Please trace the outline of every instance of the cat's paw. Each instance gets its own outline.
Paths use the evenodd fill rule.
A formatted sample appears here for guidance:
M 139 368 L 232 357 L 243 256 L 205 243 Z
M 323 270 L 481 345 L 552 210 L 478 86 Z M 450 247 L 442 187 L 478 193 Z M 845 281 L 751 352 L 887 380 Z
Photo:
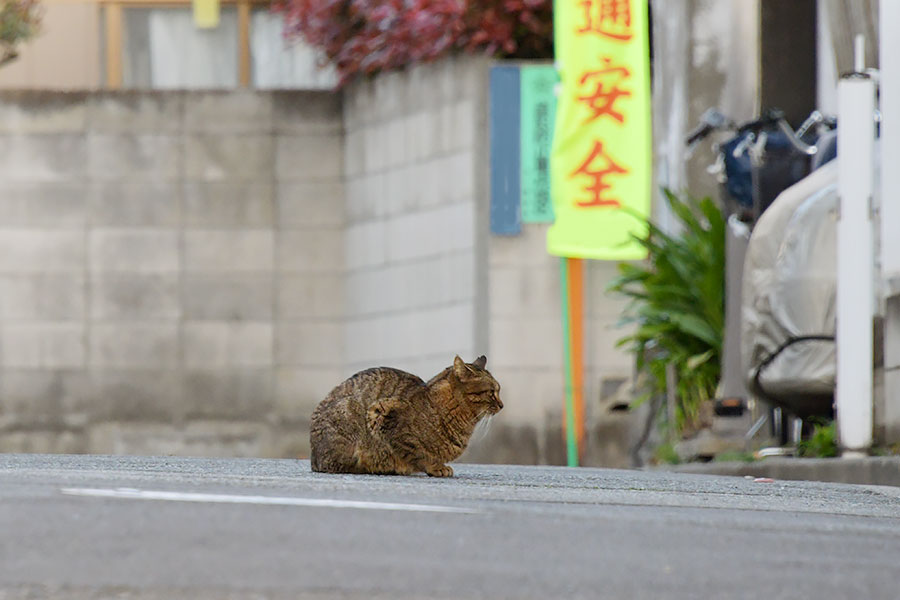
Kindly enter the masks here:
M 445 465 L 436 465 L 438 466 L 431 467 L 426 470 L 427 475 L 434 477 L 449 477 L 453 476 L 453 470 L 451 466 Z

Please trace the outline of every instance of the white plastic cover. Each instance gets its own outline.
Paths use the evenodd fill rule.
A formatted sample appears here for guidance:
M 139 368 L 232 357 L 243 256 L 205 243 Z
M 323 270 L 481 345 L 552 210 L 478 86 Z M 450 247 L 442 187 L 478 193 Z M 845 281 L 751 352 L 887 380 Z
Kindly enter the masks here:
M 759 386 L 755 381 L 758 367 L 790 339 L 806 335 L 835 335 L 835 318 L 837 161 L 832 161 L 780 194 L 759 219 L 752 233 L 744 265 L 742 320 L 742 362 L 748 388 L 766 397 L 780 399 L 805 391 L 830 394 L 834 386 L 835 363 L 834 344 L 826 341 L 801 342 L 789 346 L 759 372 Z
M 805 336 L 835 336 L 835 323 L 837 222 L 839 209 L 837 181 L 837 160 L 828 163 L 781 193 L 759 219 L 752 233 L 744 265 L 742 312 L 742 365 L 748 386 L 755 393 L 786 405 L 800 415 L 828 412 L 834 389 L 836 366 L 834 342 L 820 340 L 790 341 Z M 755 381 L 759 366 L 776 353 L 775 357 L 759 371 L 759 381 Z M 878 225 L 874 223 L 877 244 Z M 876 298 L 879 287 L 876 274 Z

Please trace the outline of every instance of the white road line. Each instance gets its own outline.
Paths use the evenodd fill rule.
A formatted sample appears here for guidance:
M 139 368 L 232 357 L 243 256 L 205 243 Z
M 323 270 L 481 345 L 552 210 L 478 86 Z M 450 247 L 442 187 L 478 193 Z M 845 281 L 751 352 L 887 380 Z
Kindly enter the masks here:
M 343 500 L 250 495 L 238 495 L 140 490 L 128 488 L 109 489 L 93 488 L 61 488 L 61 493 L 65 495 L 91 497 L 144 500 L 208 503 L 245 504 L 334 508 L 399 511 L 476 514 L 481 511 L 466 508 L 436 505 Z

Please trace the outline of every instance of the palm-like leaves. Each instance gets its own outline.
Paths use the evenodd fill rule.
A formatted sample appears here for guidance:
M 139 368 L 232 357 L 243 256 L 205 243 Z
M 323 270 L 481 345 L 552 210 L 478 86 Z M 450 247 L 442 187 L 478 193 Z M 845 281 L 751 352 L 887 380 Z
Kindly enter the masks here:
M 696 420 L 701 402 L 713 397 L 719 377 L 724 325 L 725 224 L 722 213 L 710 198 L 698 201 L 682 200 L 666 190 L 667 201 L 685 228 L 680 235 L 669 235 L 650 222 L 648 236 L 638 241 L 648 250 L 648 261 L 643 264 L 623 263 L 619 265 L 620 274 L 607 289 L 631 299 L 623 314 L 622 324 L 635 325 L 634 331 L 617 342 L 635 354 L 638 369 L 650 372 L 653 388 L 650 393 L 664 393 L 666 389 L 666 364 L 674 364 L 677 377 L 677 422 L 672 425 L 679 431 Z

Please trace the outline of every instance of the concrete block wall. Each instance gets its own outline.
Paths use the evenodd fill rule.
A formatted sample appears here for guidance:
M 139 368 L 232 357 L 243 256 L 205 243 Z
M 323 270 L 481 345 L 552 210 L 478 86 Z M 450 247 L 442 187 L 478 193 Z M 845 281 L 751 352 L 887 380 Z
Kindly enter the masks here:
M 456 352 L 470 361 L 483 350 L 486 340 L 478 311 L 480 261 L 484 261 L 481 223 L 477 219 L 484 202 L 476 176 L 484 145 L 478 132 L 485 105 L 487 60 L 448 60 L 354 84 L 345 92 L 345 159 L 347 226 L 345 234 L 346 284 L 345 374 L 372 366 L 387 365 L 405 369 L 427 378 L 449 365 Z
M 146 93 L 106 94 L 3 92 L 0 96 L 0 451 L 151 453 L 286 456 L 306 454 L 308 413 L 339 376 L 342 364 L 343 248 L 342 120 L 340 98 L 325 93 Z

